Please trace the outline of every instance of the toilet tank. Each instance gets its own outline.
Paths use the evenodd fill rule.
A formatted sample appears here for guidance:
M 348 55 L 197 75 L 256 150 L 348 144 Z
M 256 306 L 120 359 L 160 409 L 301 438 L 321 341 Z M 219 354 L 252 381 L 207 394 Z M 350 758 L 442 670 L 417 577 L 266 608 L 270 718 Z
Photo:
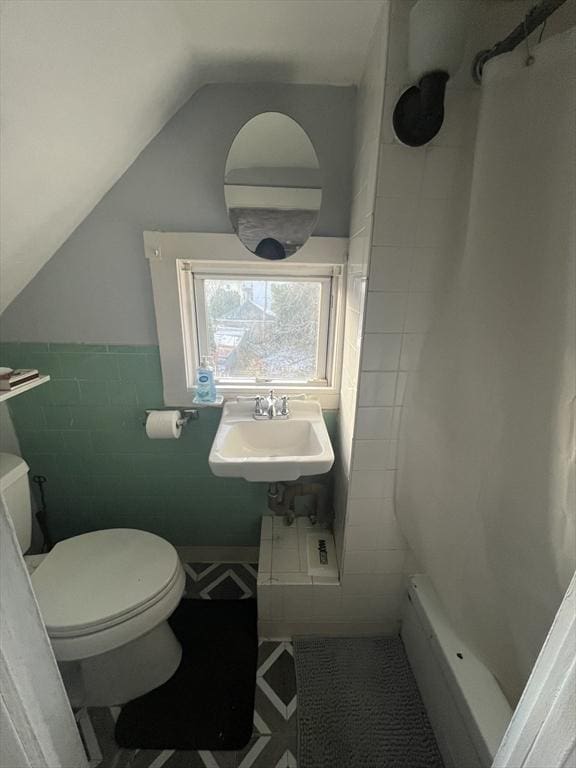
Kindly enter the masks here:
M 19 544 L 22 552 L 26 552 L 31 544 L 32 518 L 30 492 L 28 476 L 29 467 L 21 457 L 6 453 L 0 453 L 0 497 L 13 523 Z

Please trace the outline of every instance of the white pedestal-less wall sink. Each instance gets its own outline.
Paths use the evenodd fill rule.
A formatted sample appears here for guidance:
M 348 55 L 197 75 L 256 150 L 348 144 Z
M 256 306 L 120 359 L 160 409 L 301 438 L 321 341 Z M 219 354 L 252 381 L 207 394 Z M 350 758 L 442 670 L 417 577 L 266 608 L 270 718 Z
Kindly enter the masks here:
M 254 403 L 243 401 L 225 403 L 220 423 L 209 456 L 209 466 L 215 475 L 223 477 L 239 477 L 250 481 L 269 482 L 292 481 L 304 476 L 323 474 L 330 470 L 334 462 L 334 454 L 319 402 L 307 401 L 290 401 L 290 414 L 288 418 L 254 419 Z

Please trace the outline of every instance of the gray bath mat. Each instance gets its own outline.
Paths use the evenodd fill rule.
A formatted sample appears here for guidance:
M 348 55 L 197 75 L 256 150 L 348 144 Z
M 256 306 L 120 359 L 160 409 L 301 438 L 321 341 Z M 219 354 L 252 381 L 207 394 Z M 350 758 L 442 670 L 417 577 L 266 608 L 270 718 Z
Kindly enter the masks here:
M 293 640 L 297 681 L 299 740 L 299 768 L 442 768 L 443 763 L 401 640 L 397 638 L 305 638 Z

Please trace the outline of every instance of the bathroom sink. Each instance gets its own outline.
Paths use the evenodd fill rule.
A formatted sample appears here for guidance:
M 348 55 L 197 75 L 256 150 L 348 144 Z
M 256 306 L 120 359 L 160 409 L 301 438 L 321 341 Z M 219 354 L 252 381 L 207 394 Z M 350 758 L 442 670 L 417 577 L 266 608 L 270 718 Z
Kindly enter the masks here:
M 322 474 L 329 471 L 334 461 L 334 454 L 319 403 L 314 401 L 290 401 L 290 416 L 286 419 L 279 418 L 258 420 L 253 419 L 254 403 L 241 401 L 225 403 L 219 426 L 209 456 L 209 465 L 214 475 L 224 477 L 240 477 L 250 481 L 271 482 L 295 480 L 302 476 Z

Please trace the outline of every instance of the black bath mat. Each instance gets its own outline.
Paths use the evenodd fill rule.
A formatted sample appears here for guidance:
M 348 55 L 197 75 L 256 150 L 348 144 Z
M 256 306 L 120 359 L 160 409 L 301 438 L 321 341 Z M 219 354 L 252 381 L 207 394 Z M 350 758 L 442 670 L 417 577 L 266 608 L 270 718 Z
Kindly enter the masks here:
M 256 600 L 197 600 L 183 599 L 169 621 L 183 648 L 182 661 L 175 674 L 164 685 L 124 705 L 116 723 L 115 738 L 120 747 L 141 749 L 208 750 L 237 750 L 245 747 L 252 735 L 258 645 Z

